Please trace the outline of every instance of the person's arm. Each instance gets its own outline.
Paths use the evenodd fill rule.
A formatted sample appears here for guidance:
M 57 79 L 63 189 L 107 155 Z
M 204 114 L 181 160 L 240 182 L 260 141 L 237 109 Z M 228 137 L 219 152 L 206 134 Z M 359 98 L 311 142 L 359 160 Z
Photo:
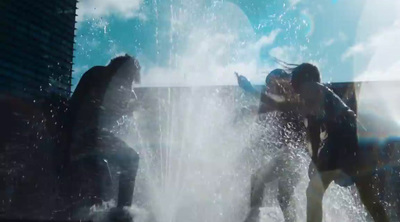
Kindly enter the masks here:
M 275 111 L 281 111 L 285 112 L 289 111 L 298 110 L 301 106 L 300 107 L 301 104 L 297 102 L 290 102 L 283 100 L 278 99 L 273 96 L 266 93 L 262 93 L 255 89 L 247 78 L 235 72 L 235 74 L 237 77 L 239 86 L 245 91 L 260 99 L 260 102 L 259 113 L 265 113 Z
M 247 92 L 256 97 L 260 97 L 261 93 L 262 92 L 260 92 L 254 88 L 250 81 L 244 76 L 243 75 L 239 75 L 236 71 L 235 74 L 236 75 L 239 87 L 243 89 L 246 93 Z

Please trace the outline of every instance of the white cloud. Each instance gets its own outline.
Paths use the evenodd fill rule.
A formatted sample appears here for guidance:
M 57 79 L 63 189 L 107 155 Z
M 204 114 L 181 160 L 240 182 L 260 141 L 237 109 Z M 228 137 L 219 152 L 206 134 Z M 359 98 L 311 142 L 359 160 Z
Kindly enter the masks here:
M 142 85 L 236 85 L 237 81 L 234 73 L 235 71 L 247 76 L 252 82 L 262 82 L 265 76 L 262 72 L 269 69 L 267 64 L 259 65 L 260 50 L 265 47 L 272 45 L 279 34 L 280 30 L 273 30 L 268 35 L 256 38 L 251 25 L 247 17 L 238 6 L 228 2 L 224 2 L 213 10 L 205 11 L 206 14 L 199 15 L 190 11 L 191 7 L 174 15 L 170 19 L 186 22 L 180 23 L 174 22 L 174 26 L 172 30 L 168 30 L 180 43 L 170 52 L 169 65 L 163 66 L 152 64 L 143 65 L 143 72 Z
M 356 76 L 356 80 L 394 80 L 392 79 L 400 80 L 400 42 L 398 41 L 400 38 L 400 27 L 398 21 L 396 21 L 389 27 L 383 29 L 382 31 L 372 35 L 364 42 L 360 42 L 351 47 L 342 55 L 342 59 L 355 58 L 359 59 L 363 58 L 365 62 L 362 70 L 361 68 L 361 75 Z
M 281 31 L 280 29 L 275 29 L 277 30 L 273 30 L 268 36 L 262 36 L 255 44 L 256 49 L 259 50 L 265 46 L 271 45 L 275 40 L 278 35 Z
M 269 53 L 270 55 L 271 56 L 279 59 L 289 63 L 299 63 L 303 62 L 303 58 L 300 52 L 298 52 L 302 49 L 299 50 L 297 49 L 293 46 L 281 46 L 273 48 L 272 48 Z
M 308 49 L 306 46 L 290 45 L 286 45 L 284 46 L 280 46 L 273 48 L 269 51 L 269 55 L 290 64 L 300 64 L 306 62 L 310 63 L 318 67 L 319 70 L 323 73 L 324 73 L 324 69 L 327 63 L 327 59 L 323 58 L 310 54 Z
M 83 0 L 78 3 L 77 17 L 77 21 L 82 21 L 88 19 L 98 19 L 102 17 L 106 17 L 113 14 L 123 18 L 130 18 L 135 17 L 144 18 L 143 15 L 139 11 L 142 4 L 144 0 Z
M 342 60 L 345 60 L 355 55 L 360 54 L 366 52 L 368 48 L 366 44 L 364 43 L 359 43 L 357 44 L 352 46 L 348 49 L 346 51 L 342 56 Z
M 394 50 L 400 48 L 400 44 L 397 39 L 400 39 L 400 28 L 399 21 L 395 21 L 392 26 L 389 27 L 369 37 L 366 41 L 358 43 L 352 46 L 343 54 L 342 59 L 346 59 L 352 56 L 361 55 L 373 54 L 378 51 L 384 50 L 390 55 L 394 54 L 396 56 L 399 52 Z
M 301 0 L 289 0 L 290 6 L 293 7 L 297 5 L 297 4 L 301 2 Z
M 355 80 L 362 81 L 369 81 L 362 84 L 360 90 L 358 98 L 359 110 L 370 113 L 380 118 L 376 126 L 368 129 L 369 132 L 379 132 L 378 136 L 385 135 L 390 136 L 388 130 L 400 122 L 400 108 L 398 100 L 399 87 L 396 82 L 400 80 L 400 27 L 399 23 L 400 19 L 400 1 L 382 0 L 378 1 L 366 1 L 363 12 L 359 19 L 359 26 L 357 30 L 357 34 L 358 42 L 355 47 L 351 48 L 347 52 L 352 56 L 354 72 L 356 73 Z M 376 118 L 370 118 L 366 115 L 367 121 L 372 121 Z M 397 125 L 397 131 L 394 135 L 398 135 L 399 126 Z M 386 81 L 385 83 L 375 82 L 373 81 Z M 382 122 L 386 125 L 382 128 Z
M 359 75 L 354 79 L 357 81 L 399 81 L 400 79 L 400 59 L 399 61 L 394 63 L 387 67 L 371 67 L 369 68 L 360 75 Z
M 327 47 L 333 45 L 331 44 L 335 43 L 335 39 L 331 38 L 331 39 L 326 40 L 322 43 L 323 45 L 323 46 Z
M 336 35 L 338 36 L 334 36 L 330 38 L 328 38 L 322 41 L 321 44 L 322 47 L 328 47 L 333 45 L 334 44 L 338 43 L 342 43 L 346 41 L 347 41 L 348 38 L 345 33 L 341 32 L 340 32 Z M 348 56 L 350 55 L 346 55 L 346 57 Z
M 165 67 L 153 66 L 147 69 L 143 78 L 143 85 L 232 85 L 237 84 L 236 79 L 233 73 L 238 72 L 246 76 L 253 81 L 258 82 L 264 80 L 265 74 L 260 75 L 260 69 L 270 69 L 267 65 L 259 66 L 258 62 L 260 50 L 264 47 L 272 44 L 280 30 L 274 30 L 267 36 L 262 36 L 259 40 L 247 43 L 242 45 L 237 35 L 230 33 L 211 33 L 208 30 L 195 28 L 189 36 L 189 41 L 182 47 L 186 48 L 176 57 L 174 63 L 176 67 Z
M 101 18 L 98 19 L 97 19 L 93 22 L 93 26 L 94 28 L 98 28 L 105 29 L 109 24 L 109 22 Z

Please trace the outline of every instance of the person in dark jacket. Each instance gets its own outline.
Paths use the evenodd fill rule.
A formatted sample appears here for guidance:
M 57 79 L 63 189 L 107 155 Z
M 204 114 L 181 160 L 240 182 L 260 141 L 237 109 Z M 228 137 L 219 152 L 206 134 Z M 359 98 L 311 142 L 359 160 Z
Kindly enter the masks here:
M 308 63 L 304 63 L 293 68 L 291 82 L 294 92 L 300 96 L 300 101 L 296 102 L 284 102 L 276 101 L 270 96 L 263 97 L 263 102 L 276 109 L 281 110 L 295 110 L 305 117 L 309 142 L 311 143 L 311 154 L 312 164 L 316 167 L 310 166 L 309 173 L 310 181 L 307 190 L 307 221 L 314 222 L 322 222 L 322 202 L 323 196 L 330 183 L 334 181 L 340 185 L 345 186 L 355 184 L 359 192 L 361 200 L 375 221 L 388 221 L 388 217 L 383 206 L 379 200 L 378 192 L 373 185 L 373 172 L 366 170 L 371 168 L 363 159 L 358 144 L 356 115 L 332 90 L 321 84 L 321 77 L 317 67 Z
M 139 160 L 139 156 L 137 152 L 123 141 L 111 132 L 112 126 L 123 116 L 132 114 L 135 104 L 135 95 L 133 91 L 133 83 L 140 83 L 140 66 L 138 62 L 135 58 L 127 55 L 114 58 L 107 66 L 97 66 L 93 67 L 83 74 L 72 96 L 69 101 L 69 111 L 66 118 L 67 122 L 68 138 L 70 158 L 71 161 L 77 161 L 83 158 L 92 157 L 103 160 L 120 169 L 117 207 L 122 208 L 126 206 L 130 206 L 132 202 L 136 174 L 138 169 Z

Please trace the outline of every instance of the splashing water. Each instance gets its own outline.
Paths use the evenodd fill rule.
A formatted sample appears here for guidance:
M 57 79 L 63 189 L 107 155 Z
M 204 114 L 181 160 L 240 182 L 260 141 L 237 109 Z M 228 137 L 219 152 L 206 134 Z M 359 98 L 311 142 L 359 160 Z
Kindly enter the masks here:
M 192 221 L 235 222 L 243 221 L 249 210 L 250 178 L 252 173 L 272 159 L 274 151 L 268 150 L 256 143 L 261 137 L 269 141 L 278 139 L 267 135 L 274 125 L 272 120 L 270 129 L 265 129 L 255 126 L 253 117 L 240 112 L 240 108 L 256 101 L 246 97 L 235 87 L 193 87 L 191 88 L 141 88 L 136 91 L 139 99 L 143 102 L 140 109 L 135 111 L 130 133 L 126 140 L 141 156 L 139 172 L 137 177 L 134 198 L 135 204 L 145 209 L 149 216 L 144 218 L 143 213 L 133 212 L 136 217 L 142 217 L 141 221 L 174 222 Z M 355 189 L 331 185 L 324 199 L 324 221 L 365 221 L 365 211 L 356 197 L 351 196 Z M 305 192 L 308 180 L 307 173 L 309 158 L 304 155 L 300 155 L 293 159 L 301 178 L 293 196 L 298 221 L 305 221 Z M 272 182 L 268 187 L 264 201 L 264 207 L 261 211 L 261 221 L 284 221 L 276 197 L 276 189 Z
M 129 211 L 135 215 L 136 221 L 148 222 L 242 222 L 249 210 L 250 182 L 251 175 L 273 158 L 274 153 L 263 146 L 260 136 L 269 141 L 278 140 L 270 132 L 275 124 L 272 120 L 266 130 L 255 125 L 253 117 L 241 115 L 240 109 L 248 103 L 258 104 L 255 100 L 245 97 L 236 87 L 148 88 L 134 89 L 142 106 L 134 114 L 132 121 L 123 121 L 124 123 L 131 122 L 130 133 L 125 139 L 140 155 L 140 166 L 136 181 L 134 197 L 135 205 L 145 209 L 140 211 L 135 206 Z M 271 45 L 275 37 L 273 29 L 269 36 L 256 36 L 247 16 L 234 4 L 223 1 L 215 1 L 212 7 L 206 6 L 205 1 L 153 1 L 156 20 L 155 36 L 157 56 L 156 66 L 145 70 L 143 81 L 144 85 L 188 85 L 197 86 L 201 85 L 236 84 L 234 76 L 229 77 L 234 70 L 251 75 L 260 72 L 259 55 L 262 48 Z M 332 184 L 324 198 L 324 221 L 365 221 L 365 211 L 355 194 L 354 188 L 342 188 Z M 298 155 L 293 161 L 301 178 L 297 186 L 293 197 L 298 221 L 305 221 L 306 202 L 305 193 L 308 181 L 307 174 L 309 159 L 306 155 Z M 276 199 L 275 183 L 268 185 L 264 202 L 264 207 L 261 212 L 261 221 L 284 221 Z M 165 66 L 159 61 L 164 53 L 169 56 Z M 112 205 L 107 205 L 93 212 L 106 212 Z M 170 22 L 169 26 L 161 24 L 164 19 Z M 162 10 L 166 12 L 168 18 L 163 18 Z M 164 48 L 170 49 L 168 53 L 162 52 Z M 312 23 L 307 24 L 312 32 Z M 305 148 L 299 145 L 297 149 Z
M 144 189 L 155 217 L 156 221 L 205 221 L 209 220 L 218 221 L 232 220 L 240 216 L 239 212 L 231 210 L 237 205 L 242 205 L 241 210 L 245 205 L 242 195 L 248 181 L 242 174 L 237 159 L 241 156 L 242 148 L 246 142 L 246 138 L 241 135 L 240 128 L 235 129 L 232 124 L 234 100 L 233 96 L 220 97 L 221 91 L 209 90 L 202 88 L 162 88 L 157 90 L 144 90 L 149 94 L 144 95 L 149 102 L 143 110 L 135 113 L 135 126 L 133 130 L 137 136 L 130 139 L 133 144 L 141 144 L 137 149 L 142 157 L 140 171 L 138 180 L 142 179 Z M 138 188 L 142 185 L 139 181 Z

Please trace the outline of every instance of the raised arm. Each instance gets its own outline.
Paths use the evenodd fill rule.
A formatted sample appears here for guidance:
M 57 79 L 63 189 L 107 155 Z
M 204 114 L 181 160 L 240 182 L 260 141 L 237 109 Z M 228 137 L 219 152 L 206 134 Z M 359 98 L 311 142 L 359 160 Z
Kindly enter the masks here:
M 249 93 L 256 97 L 260 97 L 261 96 L 261 92 L 260 92 L 254 88 L 250 81 L 244 76 L 243 75 L 239 75 L 236 71 L 235 74 L 236 75 L 239 87 L 243 89 L 244 91 Z

